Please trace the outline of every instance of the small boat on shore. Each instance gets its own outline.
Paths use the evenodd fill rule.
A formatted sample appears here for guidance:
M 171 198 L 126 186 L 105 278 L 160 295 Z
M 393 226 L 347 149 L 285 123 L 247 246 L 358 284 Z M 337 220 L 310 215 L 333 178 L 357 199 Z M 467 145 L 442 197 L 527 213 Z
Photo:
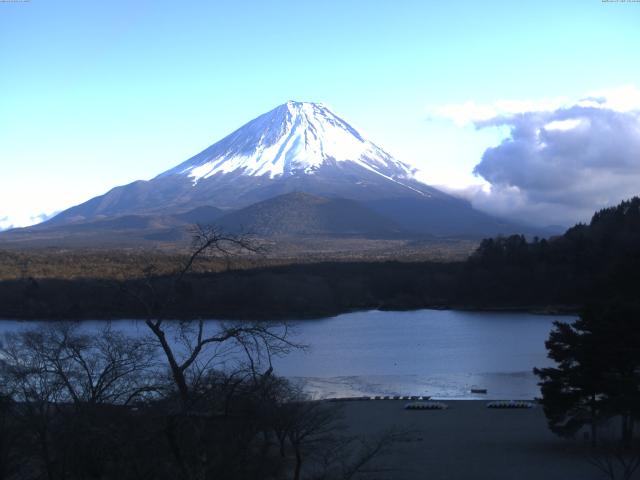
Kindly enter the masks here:
M 504 400 L 502 401 L 492 401 L 487 404 L 487 408 L 506 409 L 529 409 L 534 408 L 533 402 L 527 401 Z
M 420 401 L 418 402 L 414 402 L 406 404 L 404 408 L 408 410 L 444 410 L 448 408 L 447 404 L 442 402 L 424 401 Z

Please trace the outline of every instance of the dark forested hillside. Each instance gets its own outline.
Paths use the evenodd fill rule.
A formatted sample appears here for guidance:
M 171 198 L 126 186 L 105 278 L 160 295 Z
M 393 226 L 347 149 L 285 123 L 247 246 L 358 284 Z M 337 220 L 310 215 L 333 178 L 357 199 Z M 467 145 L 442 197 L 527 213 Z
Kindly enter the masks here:
M 210 271 L 198 268 L 181 281 L 179 294 L 166 315 L 172 317 L 231 317 L 260 318 L 322 316 L 358 309 L 412 309 L 434 307 L 443 308 L 546 310 L 575 310 L 592 301 L 638 302 L 637 286 L 640 282 L 640 198 L 634 198 L 615 207 L 597 212 L 590 223 L 577 225 L 558 238 L 528 240 L 519 235 L 483 240 L 478 249 L 465 262 L 323 262 Z M 126 292 L 152 280 L 160 291 L 173 284 L 168 267 L 146 279 L 130 277 L 117 281 L 112 278 L 55 278 L 50 274 L 45 278 L 22 277 L 0 282 L 0 318 L 95 318 L 140 317 L 145 314 Z
M 545 303 L 583 304 L 587 300 L 610 299 L 634 299 L 638 296 L 635 288 L 640 280 L 640 198 L 635 197 L 618 205 L 595 213 L 589 225 L 579 224 L 569 229 L 564 235 L 548 240 L 535 239 L 530 243 L 522 236 L 501 237 L 482 241 L 481 245 L 466 263 L 467 283 L 473 290 L 465 293 L 498 304 L 511 303 L 515 305 L 536 299 Z

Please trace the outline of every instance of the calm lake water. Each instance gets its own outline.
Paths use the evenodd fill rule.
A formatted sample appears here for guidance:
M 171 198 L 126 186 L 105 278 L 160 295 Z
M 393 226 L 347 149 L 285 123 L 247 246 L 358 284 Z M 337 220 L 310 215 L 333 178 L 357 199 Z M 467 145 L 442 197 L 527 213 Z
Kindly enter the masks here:
M 369 311 L 345 314 L 330 318 L 297 322 L 295 340 L 310 346 L 307 352 L 298 351 L 274 361 L 275 372 L 303 383 L 308 393 L 317 398 L 369 395 L 430 395 L 436 398 L 530 399 L 540 394 L 531 368 L 551 365 L 544 346 L 554 320 L 571 321 L 571 316 L 545 316 L 520 313 L 470 312 L 446 310 L 420 310 L 405 312 Z M 112 324 L 134 334 L 146 333 L 145 327 L 139 322 L 121 320 Z M 0 334 L 29 327 L 31 322 L 0 321 Z M 92 321 L 83 323 L 87 329 L 99 329 L 103 322 Z M 472 387 L 488 389 L 486 395 L 471 394 Z

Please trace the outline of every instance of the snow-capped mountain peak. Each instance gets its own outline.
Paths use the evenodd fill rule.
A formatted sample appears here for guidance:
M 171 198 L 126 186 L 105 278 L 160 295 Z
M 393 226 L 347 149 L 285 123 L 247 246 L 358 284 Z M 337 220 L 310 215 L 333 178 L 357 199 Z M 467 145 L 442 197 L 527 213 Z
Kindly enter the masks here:
M 64 228 L 68 225 L 87 225 L 87 230 L 74 228 L 69 232 L 86 232 L 90 241 L 107 229 L 143 232 L 144 239 L 174 242 L 184 234 L 182 222 L 213 222 L 226 228 L 247 227 L 251 230 L 282 235 L 310 235 L 314 232 L 332 232 L 337 235 L 383 234 L 417 234 L 444 235 L 503 231 L 501 222 L 474 211 L 470 205 L 414 178 L 414 169 L 396 159 L 374 144 L 323 104 L 290 101 L 258 117 L 192 158 L 148 181 L 142 180 L 118 187 L 62 212 L 37 230 L 46 236 L 49 228 Z M 358 231 L 361 220 L 370 225 Z M 0 229 L 4 223 L 0 215 Z M 57 232 L 51 238 L 59 239 Z
M 192 158 L 159 176 L 180 175 L 189 177 L 194 184 L 217 174 L 238 173 L 242 175 L 276 177 L 290 175 L 313 174 L 322 167 L 337 162 L 352 162 L 372 172 L 393 180 L 412 178 L 415 170 L 408 165 L 395 159 L 383 150 L 363 137 L 359 132 L 321 103 L 290 101 L 258 117 Z

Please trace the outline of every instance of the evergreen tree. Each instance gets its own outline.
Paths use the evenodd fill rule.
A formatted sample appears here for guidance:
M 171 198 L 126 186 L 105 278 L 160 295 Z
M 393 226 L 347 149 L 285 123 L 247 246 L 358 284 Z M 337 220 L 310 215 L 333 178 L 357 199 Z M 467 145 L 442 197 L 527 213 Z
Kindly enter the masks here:
M 597 442 L 597 425 L 604 415 L 603 396 L 604 373 L 598 360 L 597 340 L 582 319 L 570 324 L 555 321 L 555 327 L 545 345 L 548 350 L 548 356 L 557 363 L 557 367 L 534 369 L 534 373 L 541 378 L 542 403 L 549 427 L 556 434 L 567 437 L 572 436 L 586 425 L 590 425 L 592 442 Z
M 633 427 L 636 420 L 640 418 L 640 313 L 637 308 L 625 305 L 616 304 L 607 306 L 591 307 L 585 310 L 579 319 L 571 324 L 557 322 L 546 344 L 549 357 L 557 363 L 557 367 L 534 369 L 534 373 L 541 378 L 542 402 L 549 426 L 553 432 L 563 436 L 571 436 L 588 424 L 591 428 L 592 442 L 596 443 L 598 423 L 613 417 L 621 417 L 621 439 L 624 445 L 629 446 L 633 437 Z

